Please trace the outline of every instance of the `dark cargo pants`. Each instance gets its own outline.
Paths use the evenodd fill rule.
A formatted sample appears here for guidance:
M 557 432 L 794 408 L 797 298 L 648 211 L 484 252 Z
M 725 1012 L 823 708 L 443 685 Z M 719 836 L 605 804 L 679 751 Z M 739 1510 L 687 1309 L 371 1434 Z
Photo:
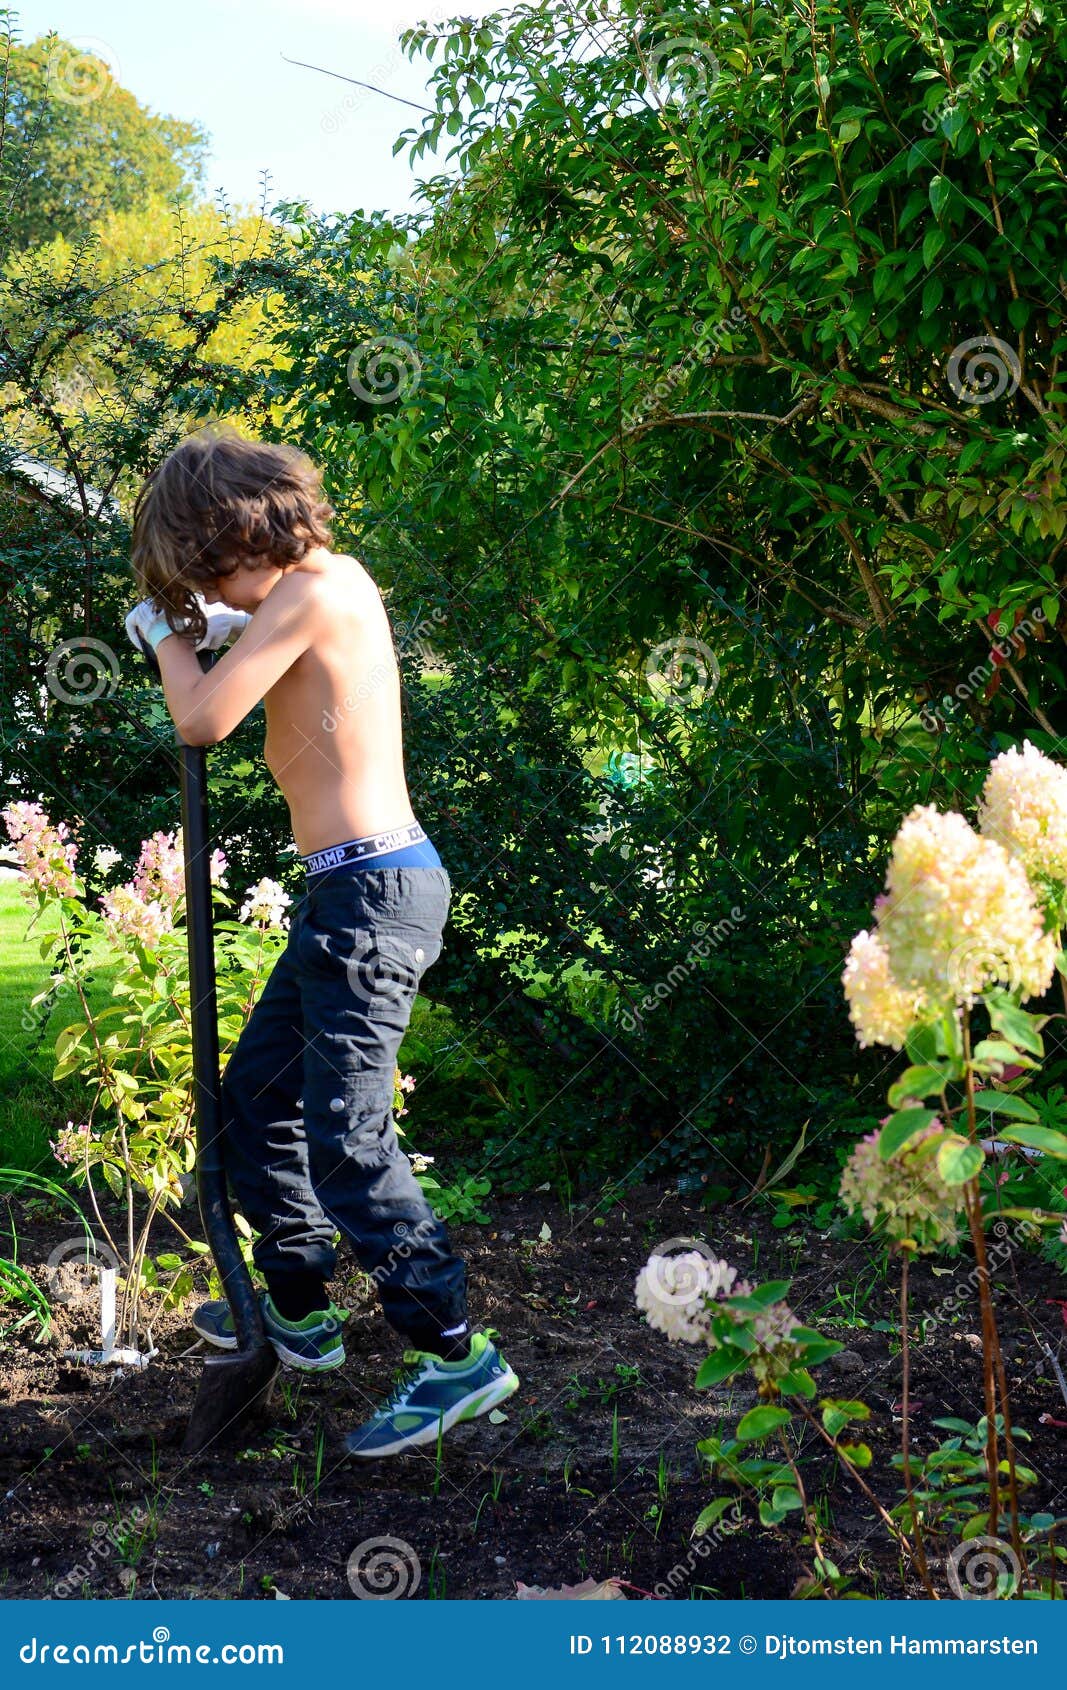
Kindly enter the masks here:
M 445 868 L 394 866 L 374 870 L 345 865 L 314 876 L 291 918 L 288 940 L 232 1053 L 222 1076 L 226 1170 L 244 1216 L 261 1235 L 252 1248 L 256 1265 L 269 1279 L 289 1273 L 333 1275 L 335 1228 L 349 1239 L 359 1263 L 378 1285 L 383 1312 L 395 1329 L 418 1347 L 435 1349 L 441 1333 L 461 1326 L 466 1318 L 466 1270 L 422 1192 L 396 1136 L 393 1109 L 396 1058 L 423 972 L 439 957 L 452 888 Z

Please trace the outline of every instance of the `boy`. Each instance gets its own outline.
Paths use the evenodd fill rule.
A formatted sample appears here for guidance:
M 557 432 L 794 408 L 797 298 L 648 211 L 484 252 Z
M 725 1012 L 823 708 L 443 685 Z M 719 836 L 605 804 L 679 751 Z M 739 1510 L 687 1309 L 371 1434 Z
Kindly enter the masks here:
M 485 1333 L 471 1333 L 466 1311 L 466 1273 L 398 1145 L 392 1113 L 396 1058 L 422 974 L 439 957 L 451 893 L 449 876 L 412 810 L 404 773 L 398 672 L 388 619 L 376 584 L 357 560 L 333 553 L 318 471 L 294 448 L 248 441 L 229 430 L 213 428 L 187 438 L 146 480 L 135 509 L 132 563 L 143 602 L 126 618 L 130 640 L 155 652 L 168 708 L 183 741 L 206 746 L 225 738 L 262 698 L 266 714 L 265 761 L 289 805 L 294 838 L 307 874 L 306 892 L 291 919 L 287 943 L 230 1057 L 222 1079 L 225 1164 L 242 1212 L 259 1234 L 252 1253 L 269 1287 L 262 1297 L 266 1333 L 285 1362 L 304 1369 L 332 1368 L 344 1361 L 338 1314 L 325 1289 L 335 1267 L 334 1232 L 339 1228 L 379 1290 L 384 1315 L 413 1345 L 391 1396 L 346 1440 L 349 1454 L 370 1459 L 436 1441 L 440 1429 L 480 1415 L 517 1389 L 519 1381 Z M 196 1311 L 194 1329 L 219 1348 L 237 1346 L 227 1302 L 213 1302 Z M 195 650 L 219 648 L 238 629 L 238 639 L 208 673 L 202 672 Z

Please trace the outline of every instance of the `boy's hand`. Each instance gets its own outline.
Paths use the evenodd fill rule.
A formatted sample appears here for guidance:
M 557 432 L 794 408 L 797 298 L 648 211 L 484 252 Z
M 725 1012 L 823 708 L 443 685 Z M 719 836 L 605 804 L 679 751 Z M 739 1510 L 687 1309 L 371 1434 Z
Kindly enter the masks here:
M 251 619 L 250 613 L 228 607 L 220 603 L 207 604 L 198 593 L 196 599 L 204 613 L 207 625 L 204 637 L 194 646 L 197 651 L 214 651 L 241 632 Z M 125 618 L 125 627 L 132 644 L 146 656 L 149 650 L 154 656 L 160 642 L 173 632 L 162 613 L 158 611 L 150 599 L 141 602 Z

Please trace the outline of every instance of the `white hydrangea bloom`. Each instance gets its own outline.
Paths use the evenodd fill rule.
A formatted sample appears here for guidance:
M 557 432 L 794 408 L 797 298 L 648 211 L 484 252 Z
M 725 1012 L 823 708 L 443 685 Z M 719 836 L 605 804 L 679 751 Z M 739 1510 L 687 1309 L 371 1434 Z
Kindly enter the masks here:
M 284 915 L 284 910 L 293 901 L 278 883 L 264 876 L 249 892 L 239 914 L 240 921 L 251 921 L 262 927 L 273 927 L 288 928 L 289 920 Z
M 746 1282 L 737 1280 L 737 1271 L 708 1252 L 694 1250 L 665 1256 L 654 1252 L 638 1275 L 635 1288 L 636 1303 L 649 1325 L 665 1334 L 671 1342 L 710 1343 L 711 1302 L 730 1295 L 747 1295 L 751 1288 Z
M 1028 871 L 1043 874 L 1052 880 L 1067 881 L 1067 770 L 1025 740 L 1021 749 L 1013 747 L 997 756 L 990 765 L 979 806 L 978 816 L 980 831 L 1019 858 Z

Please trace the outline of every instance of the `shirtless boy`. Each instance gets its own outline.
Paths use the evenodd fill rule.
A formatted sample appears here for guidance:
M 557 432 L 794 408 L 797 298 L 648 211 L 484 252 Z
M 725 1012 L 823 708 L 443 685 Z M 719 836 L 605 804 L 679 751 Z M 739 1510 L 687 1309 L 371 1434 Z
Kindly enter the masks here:
M 466 1314 L 466 1272 L 399 1147 L 392 1112 L 396 1058 L 423 972 L 439 957 L 451 893 L 449 875 L 412 809 L 404 772 L 399 677 L 389 622 L 376 584 L 357 559 L 333 552 L 319 473 L 298 451 L 213 428 L 187 438 L 148 478 L 137 500 L 131 561 L 143 599 L 126 620 L 132 643 L 155 652 L 169 713 L 186 744 L 212 745 L 232 732 L 262 698 L 268 723 L 263 756 L 287 803 L 307 882 L 282 952 L 225 1067 L 222 1082 L 226 1169 L 242 1212 L 257 1233 L 252 1255 L 268 1286 L 261 1299 L 267 1335 L 284 1362 L 303 1369 L 333 1368 L 345 1361 L 337 1309 L 325 1289 L 335 1270 L 334 1234 L 338 1228 L 377 1287 L 384 1315 L 411 1346 L 391 1395 L 347 1439 L 349 1454 L 367 1459 L 402 1452 L 490 1409 L 519 1387 L 517 1378 L 485 1332 L 472 1332 Z M 213 1301 L 193 1315 L 196 1332 L 219 1348 L 237 1345 L 228 1304 Z M 220 648 L 239 629 L 235 642 L 206 674 L 195 651 Z

